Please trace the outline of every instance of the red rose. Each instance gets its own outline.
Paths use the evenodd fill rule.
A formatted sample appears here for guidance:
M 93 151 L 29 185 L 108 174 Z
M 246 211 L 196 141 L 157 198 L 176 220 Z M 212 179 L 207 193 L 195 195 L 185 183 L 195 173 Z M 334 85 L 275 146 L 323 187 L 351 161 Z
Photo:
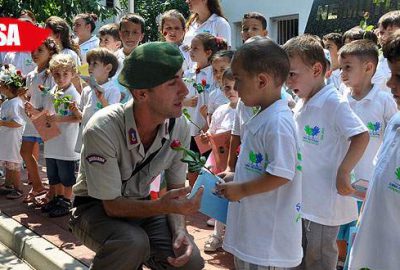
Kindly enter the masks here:
M 19 70 L 17 70 L 16 73 L 17 75 L 21 76 L 22 72 Z
M 39 85 L 38 87 L 40 91 L 44 91 L 45 89 L 46 88 L 42 85 Z
M 182 146 L 180 141 L 176 139 L 175 140 L 174 139 L 170 145 L 171 148 L 173 149 L 177 149 L 181 147 Z
M 204 78 L 201 82 L 202 86 L 205 87 L 206 87 L 207 83 L 205 79 Z

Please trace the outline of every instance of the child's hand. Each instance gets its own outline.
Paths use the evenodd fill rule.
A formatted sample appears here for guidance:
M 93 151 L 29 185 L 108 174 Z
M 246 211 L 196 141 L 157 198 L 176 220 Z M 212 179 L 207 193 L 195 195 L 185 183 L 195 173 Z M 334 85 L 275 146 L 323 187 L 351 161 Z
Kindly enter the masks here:
M 76 102 L 74 101 L 70 103 L 68 108 L 69 108 L 70 111 L 75 114 L 79 112 L 80 114 L 80 111 L 78 107 Z
M 225 171 L 218 174 L 217 176 L 218 176 L 224 180 L 226 182 L 232 182 L 234 177 L 234 172 L 229 171 L 225 170 Z
M 30 102 L 25 102 L 24 106 L 25 104 L 24 110 L 25 108 L 25 112 L 28 116 L 33 114 L 34 110 L 34 108 Z
M 339 194 L 343 196 L 349 196 L 353 194 L 354 194 L 355 190 L 352 186 L 351 184 L 350 177 L 350 173 L 342 172 L 339 170 L 337 175 L 336 186 Z
M 183 102 L 183 106 L 188 107 L 196 107 L 198 102 L 198 96 L 194 96 L 196 97 L 189 98 L 184 100 Z
M 201 132 L 200 135 L 201 142 L 205 144 L 209 143 L 210 139 L 209 141 L 209 134 L 207 133 Z
M 207 121 L 208 110 L 207 105 L 202 105 L 200 108 L 200 113 L 205 120 Z
M 240 201 L 244 196 L 242 185 L 239 183 L 235 183 L 232 182 L 228 183 L 220 183 L 216 185 L 216 194 L 221 195 L 230 201 Z
M 101 92 L 96 89 L 94 91 L 97 98 L 100 102 L 102 102 L 104 98 L 104 93 Z

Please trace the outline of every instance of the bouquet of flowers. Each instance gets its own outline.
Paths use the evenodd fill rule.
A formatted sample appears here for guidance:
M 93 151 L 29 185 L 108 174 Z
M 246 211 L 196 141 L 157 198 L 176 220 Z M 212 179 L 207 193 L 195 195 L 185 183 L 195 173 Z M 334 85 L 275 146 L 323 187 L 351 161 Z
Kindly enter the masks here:
M 0 73 L 0 83 L 1 83 L 13 89 L 18 89 L 22 88 L 26 86 L 26 78 L 22 76 L 22 72 L 21 71 L 16 69 L 13 65 L 10 65 L 6 64 L 1 68 Z
M 69 107 L 72 101 L 72 96 L 70 95 L 66 95 L 62 92 L 57 90 L 53 96 L 54 97 L 53 102 L 56 113 L 57 113 L 61 115 L 68 115 L 68 113 Z

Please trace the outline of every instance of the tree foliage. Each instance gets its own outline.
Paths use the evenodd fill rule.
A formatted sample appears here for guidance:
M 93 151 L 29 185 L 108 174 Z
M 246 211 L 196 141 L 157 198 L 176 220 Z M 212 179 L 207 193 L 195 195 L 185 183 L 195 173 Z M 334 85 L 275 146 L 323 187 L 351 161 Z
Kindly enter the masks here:
M 0 14 L 4 17 L 18 17 L 22 9 L 26 9 L 31 10 L 35 15 L 38 22 L 42 22 L 51 16 L 58 16 L 67 20 L 67 22 L 71 23 L 74 16 L 80 13 L 93 13 L 97 15 L 101 21 L 118 14 L 119 10 L 115 8 L 109 8 L 103 5 L 97 0 L 84 0 L 86 1 L 78 0 L 0 0 Z

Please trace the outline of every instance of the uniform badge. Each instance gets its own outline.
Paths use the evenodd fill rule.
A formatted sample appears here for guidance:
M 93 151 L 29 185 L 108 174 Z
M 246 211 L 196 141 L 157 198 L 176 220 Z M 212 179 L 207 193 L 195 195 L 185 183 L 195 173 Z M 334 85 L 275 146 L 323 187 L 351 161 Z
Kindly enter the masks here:
M 139 143 L 138 142 L 137 137 L 137 133 L 135 129 L 131 128 L 128 133 L 129 139 L 129 141 L 131 145 Z
M 105 164 L 107 160 L 103 157 L 99 155 L 93 154 L 92 154 L 88 156 L 87 155 L 86 159 L 90 164 L 95 163 Z

